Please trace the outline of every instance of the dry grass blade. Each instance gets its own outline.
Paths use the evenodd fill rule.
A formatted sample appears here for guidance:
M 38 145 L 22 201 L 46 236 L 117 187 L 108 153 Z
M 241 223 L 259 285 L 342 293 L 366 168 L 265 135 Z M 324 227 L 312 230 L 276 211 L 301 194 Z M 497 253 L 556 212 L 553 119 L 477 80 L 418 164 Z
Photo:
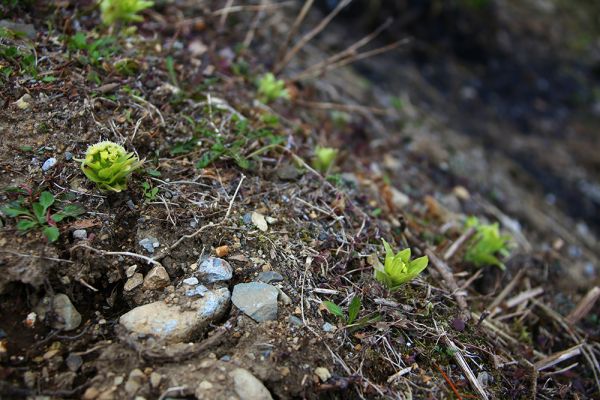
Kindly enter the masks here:
M 460 350 L 454 343 L 451 339 L 444 335 L 444 340 L 452 352 L 454 358 L 457 363 L 461 368 L 474 389 L 475 389 L 481 398 L 486 400 L 489 398 L 485 390 L 475 376 L 473 372 L 466 361 Z
M 228 16 L 232 9 L 232 7 L 234 0 L 227 0 L 227 2 L 225 6 L 222 10 L 218 10 L 222 12 L 221 17 L 219 23 L 219 30 L 223 30 L 225 24 Z
M 537 287 L 532 289 L 522 292 L 512 298 L 508 299 L 505 303 L 506 308 L 510 309 L 529 300 L 542 294 L 545 290 L 541 287 Z
M 600 287 L 596 286 L 589 290 L 587 294 L 583 297 L 577 305 L 569 314 L 566 319 L 569 324 L 574 325 L 587 315 L 600 297 Z
M 287 48 L 293 37 L 297 32 L 313 4 L 315 0 L 306 0 L 302 8 L 291 27 L 278 53 L 278 61 L 282 60 L 285 54 Z
M 383 53 L 390 51 L 399 47 L 402 45 L 409 43 L 409 39 L 403 39 L 387 45 L 368 51 L 356 54 L 325 66 L 316 72 L 308 73 L 300 73 L 289 79 L 292 81 L 296 81 L 311 78 L 321 74 L 325 73 L 352 63 L 362 59 L 368 58 Z
M 509 283 L 500 293 L 489 306 L 488 309 L 490 312 L 490 318 L 495 314 L 498 307 L 504 300 L 513 290 L 520 281 L 525 273 L 525 269 L 520 269 L 514 277 Z
M 551 355 L 535 363 L 535 368 L 539 371 L 549 368 L 553 366 L 566 360 L 568 360 L 581 354 L 582 350 L 581 351 L 582 345 L 576 345 L 576 346 L 560 352 Z
M 443 260 L 447 261 L 453 257 L 476 232 L 474 228 L 471 227 L 465 231 L 448 249 L 444 255 Z
M 349 104 L 345 104 L 326 102 L 315 102 L 296 99 L 294 103 L 302 106 L 316 109 L 329 110 L 334 110 L 350 112 L 370 113 L 374 114 L 385 115 L 393 113 L 393 111 L 382 108 L 364 106 L 360 105 Z
M 453 275 L 451 270 L 447 264 L 436 256 L 431 249 L 426 249 L 424 253 L 428 256 L 431 263 L 434 267 L 440 274 L 445 282 L 448 288 L 454 295 L 458 305 L 462 312 L 465 319 L 469 319 L 470 315 L 468 311 L 468 306 L 464 295 L 460 289 Z
M 327 66 L 345 58 L 355 55 L 357 50 L 364 46 L 374 39 L 385 29 L 391 24 L 392 20 L 393 19 L 389 18 L 373 32 L 341 51 L 316 64 L 309 67 L 297 75 L 302 75 L 309 74 L 320 71 Z
M 282 71 L 296 54 L 309 42 L 318 34 L 340 13 L 342 9 L 346 7 L 353 0 L 343 0 L 315 27 L 300 39 L 298 43 L 290 50 L 286 52 L 281 61 L 275 66 L 274 71 L 276 74 Z

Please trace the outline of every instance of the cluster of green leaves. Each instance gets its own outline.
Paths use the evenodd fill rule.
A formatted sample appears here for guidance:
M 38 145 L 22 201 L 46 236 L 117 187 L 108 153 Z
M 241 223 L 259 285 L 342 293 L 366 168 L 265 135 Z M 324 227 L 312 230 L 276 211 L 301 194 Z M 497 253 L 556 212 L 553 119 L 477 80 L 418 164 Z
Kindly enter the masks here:
M 143 193 L 146 201 L 154 201 L 156 198 L 159 192 L 159 188 L 157 187 L 152 187 L 147 181 L 143 182 L 141 186 L 142 186 Z
M 285 81 L 276 79 L 272 73 L 266 73 L 257 80 L 258 98 L 261 102 L 265 103 L 269 103 L 276 100 L 281 98 L 286 99 L 290 99 L 289 93 L 285 86 Z
M 315 149 L 314 155 L 312 163 L 313 168 L 322 173 L 327 173 L 330 169 L 334 162 L 338 154 L 338 150 L 334 148 L 317 146 Z
M 47 238 L 49 242 L 54 242 L 59 238 L 60 232 L 56 225 L 58 223 L 69 217 L 77 217 L 85 212 L 80 206 L 72 204 L 66 206 L 56 212 L 52 213 L 52 207 L 55 203 L 55 197 L 49 191 L 44 191 L 39 196 L 37 201 L 28 201 L 26 197 L 22 196 L 0 209 L 6 216 L 19 219 L 16 226 L 20 232 L 27 232 L 34 229 L 40 229 Z
M 112 25 L 118 22 L 125 23 L 142 21 L 143 19 L 138 13 L 154 5 L 153 1 L 141 0 L 100 0 L 99 2 L 102 22 L 106 25 Z
M 6 81 L 15 73 L 22 75 L 28 75 L 34 78 L 38 77 L 35 54 L 31 51 L 26 51 L 16 46 L 0 46 L 0 76 Z
M 100 66 L 103 61 L 110 58 L 119 51 L 119 47 L 117 43 L 117 39 L 113 36 L 103 36 L 96 39 L 89 39 L 85 33 L 81 32 L 78 32 L 74 35 L 67 38 L 67 49 L 71 52 L 75 54 L 78 62 L 83 65 L 87 65 Z
M 192 127 L 194 134 L 188 141 L 176 144 L 170 151 L 172 155 L 186 154 L 193 151 L 201 144 L 207 147 L 196 164 L 197 169 L 205 168 L 220 159 L 227 158 L 231 159 L 241 168 L 250 170 L 253 166 L 252 159 L 257 156 L 284 142 L 285 138 L 276 134 L 274 128 L 278 122 L 277 120 L 264 120 L 261 127 L 254 129 L 250 126 L 249 120 L 233 115 L 228 126 L 225 126 L 226 134 L 222 134 L 203 122 L 197 122 L 191 117 L 186 118 Z M 258 149 L 249 153 L 248 149 L 257 143 L 261 146 Z
M 505 266 L 497 256 L 506 257 L 510 255 L 509 246 L 511 239 L 510 235 L 504 235 L 500 233 L 498 223 L 488 224 L 482 224 L 476 217 L 472 216 L 466 220 L 466 227 L 475 229 L 475 234 L 469 243 L 464 257 L 465 261 L 472 263 L 479 267 L 490 265 L 496 266 L 504 270 Z
M 87 178 L 96 183 L 100 189 L 118 192 L 127 189 L 127 181 L 130 175 L 136 170 L 142 166 L 143 162 L 133 153 L 129 153 L 121 146 L 113 142 L 108 141 L 105 141 L 89 146 L 86 152 L 85 159 L 76 161 L 81 162 L 81 168 Z
M 375 279 L 383 284 L 389 289 L 393 291 L 398 289 L 401 285 L 410 281 L 417 277 L 428 265 L 428 256 L 423 256 L 411 261 L 411 251 L 409 247 L 395 254 L 389 243 L 382 239 L 386 253 L 385 259 L 383 265 L 380 261 L 375 267 Z
M 362 303 L 360 297 L 354 296 L 350 302 L 347 313 L 338 305 L 330 301 L 324 301 L 323 303 L 329 312 L 343 322 L 350 331 L 357 330 L 381 320 L 381 315 L 377 314 L 365 316 L 359 319 L 358 317 L 362 307 Z

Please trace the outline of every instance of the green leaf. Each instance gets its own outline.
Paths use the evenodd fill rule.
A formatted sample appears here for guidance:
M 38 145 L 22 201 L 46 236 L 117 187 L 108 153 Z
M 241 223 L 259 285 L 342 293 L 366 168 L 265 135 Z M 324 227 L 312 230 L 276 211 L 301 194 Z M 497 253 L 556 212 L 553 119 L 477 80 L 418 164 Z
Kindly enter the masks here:
M 348 324 L 352 324 L 356 319 L 360 311 L 361 307 L 361 300 L 358 296 L 354 296 L 350 303 L 348 310 Z
M 330 301 L 323 301 L 323 303 L 326 307 L 329 312 L 334 315 L 343 319 L 345 318 L 343 311 L 338 305 Z
M 39 224 L 35 221 L 26 219 L 25 219 L 18 221 L 18 222 L 16 226 L 18 230 L 24 232 L 29 230 L 33 228 Z
M 51 226 L 45 226 L 43 230 L 44 235 L 46 236 L 49 242 L 54 242 L 59 238 L 60 234 L 58 228 Z
M 76 217 L 80 215 L 85 213 L 85 209 L 82 206 L 74 204 L 73 204 L 65 206 L 62 210 L 61 213 L 68 217 Z
M 35 202 L 32 206 L 35 216 L 37 220 L 40 224 L 45 224 L 46 222 L 46 216 L 45 212 L 46 208 L 41 204 L 37 202 Z
M 149 175 L 153 177 L 160 177 L 161 175 L 160 171 L 153 169 L 147 169 L 146 172 Z
M 3 213 L 10 217 L 15 217 L 23 215 L 29 216 L 33 216 L 32 215 L 27 209 L 18 207 L 11 206 L 1 207 L 0 209 Z
M 53 195 L 49 192 L 45 191 L 41 193 L 41 194 L 38 201 L 44 207 L 44 211 L 46 210 L 54 203 L 55 199 Z

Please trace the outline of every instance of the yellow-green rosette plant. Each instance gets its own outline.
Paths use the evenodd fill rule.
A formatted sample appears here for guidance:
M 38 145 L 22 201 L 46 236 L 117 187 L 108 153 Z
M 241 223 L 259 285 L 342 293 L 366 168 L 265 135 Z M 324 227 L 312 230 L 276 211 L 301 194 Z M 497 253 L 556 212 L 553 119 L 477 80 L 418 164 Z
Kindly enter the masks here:
M 90 146 L 87 150 L 85 155 L 85 159 L 81 160 L 81 168 L 87 178 L 96 183 L 101 190 L 105 190 L 119 192 L 127 188 L 127 180 L 129 176 L 143 164 L 143 160 L 140 161 L 138 157 L 133 153 L 128 153 L 122 146 L 110 141 L 104 141 Z
M 386 252 L 385 260 L 383 266 L 379 261 L 375 267 L 375 279 L 383 284 L 389 289 L 393 291 L 398 289 L 401 285 L 410 281 L 417 277 L 428 265 L 428 259 L 427 255 L 411 261 L 411 251 L 409 247 L 395 254 L 389 243 L 382 239 Z

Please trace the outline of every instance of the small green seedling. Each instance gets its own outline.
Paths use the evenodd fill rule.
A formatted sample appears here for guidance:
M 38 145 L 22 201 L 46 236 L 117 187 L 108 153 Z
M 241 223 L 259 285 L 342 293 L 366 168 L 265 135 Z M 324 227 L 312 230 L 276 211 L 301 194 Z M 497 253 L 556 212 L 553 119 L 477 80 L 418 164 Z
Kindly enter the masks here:
M 142 185 L 143 193 L 145 198 L 147 202 L 154 201 L 158 195 L 159 189 L 158 187 L 151 187 L 151 185 L 147 182 L 143 182 Z
M 290 99 L 289 93 L 285 86 L 285 81 L 276 79 L 272 73 L 266 73 L 257 81 L 258 93 L 258 97 L 261 102 L 265 103 L 269 103 L 276 100 L 280 98 L 286 99 Z
M 154 5 L 153 1 L 139 0 L 100 0 L 99 2 L 102 22 L 106 25 L 112 25 L 116 22 L 121 22 L 125 23 L 130 22 L 138 22 L 144 20 L 138 13 L 141 11 Z
M 99 143 L 92 145 L 86 151 L 85 159 L 76 161 L 81 162 L 81 168 L 87 178 L 96 183 L 101 190 L 106 190 L 118 192 L 127 189 L 127 179 L 133 172 L 142 166 L 143 162 L 133 153 L 127 153 L 122 146 L 110 141 L 104 141 Z
M 335 160 L 338 154 L 338 150 L 334 148 L 317 146 L 315 149 L 315 153 L 312 164 L 315 169 L 322 173 L 328 172 Z
M 350 325 L 356 321 L 362 305 L 361 300 L 358 296 L 354 296 L 351 301 L 348 308 L 348 314 L 344 313 L 341 307 L 334 303 L 330 301 L 324 301 L 323 303 L 329 312 L 343 321 L 348 325 Z
M 43 234 L 46 236 L 49 242 L 55 242 L 59 237 L 60 233 L 56 224 L 69 217 L 77 217 L 85 212 L 79 205 L 68 205 L 58 212 L 52 213 L 51 208 L 55 203 L 55 198 L 49 191 L 43 191 L 37 200 L 28 205 L 25 198 L 21 196 L 15 201 L 0 209 L 7 217 L 19 218 L 16 226 L 19 231 L 24 233 L 34 229 L 41 229 Z
M 476 233 L 470 241 L 465 254 L 464 260 L 473 264 L 479 267 L 490 265 L 496 266 L 505 271 L 505 266 L 497 256 L 505 257 L 509 256 L 510 252 L 508 246 L 511 240 L 511 236 L 500 234 L 498 223 L 488 224 L 483 224 L 479 222 L 477 218 L 472 216 L 467 219 L 466 224 L 466 228 L 474 228 Z
M 383 265 L 378 260 L 375 269 L 375 279 L 383 284 L 389 289 L 393 291 L 397 290 L 401 285 L 410 281 L 417 277 L 428 265 L 428 256 L 423 256 L 411 261 L 411 251 L 409 247 L 395 254 L 389 243 L 382 239 L 386 252 L 385 260 Z

